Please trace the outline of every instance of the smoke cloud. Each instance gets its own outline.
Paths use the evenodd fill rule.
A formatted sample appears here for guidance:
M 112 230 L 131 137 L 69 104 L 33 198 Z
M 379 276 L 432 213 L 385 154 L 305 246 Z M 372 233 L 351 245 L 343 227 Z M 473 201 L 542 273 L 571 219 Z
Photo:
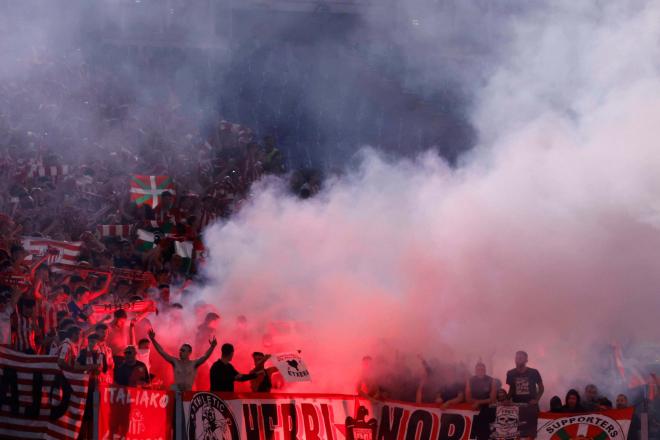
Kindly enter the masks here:
M 510 39 L 499 63 L 478 93 L 472 120 L 478 129 L 479 145 L 453 168 L 431 151 L 409 160 L 391 159 L 368 147 L 362 151 L 358 166 L 343 175 L 330 178 L 317 198 L 302 201 L 286 194 L 280 181 L 261 182 L 249 204 L 234 219 L 207 230 L 206 239 L 212 255 L 206 269 L 210 280 L 200 295 L 230 317 L 244 313 L 255 330 L 265 331 L 269 321 L 296 321 L 299 328 L 294 339 L 283 343 L 289 349 L 301 349 L 311 367 L 314 384 L 304 388 L 351 392 L 362 355 L 378 355 L 378 362 L 393 368 L 413 363 L 416 354 L 445 361 L 493 360 L 494 374 L 502 379 L 517 349 L 527 349 L 531 365 L 540 368 L 552 394 L 563 393 L 567 385 L 599 380 L 604 389 L 612 382 L 603 363 L 609 342 L 619 339 L 630 353 L 643 342 L 658 344 L 660 234 L 658 230 L 658 200 L 660 195 L 659 104 L 658 52 L 660 8 L 651 2 L 633 6 L 562 3 L 527 13 L 523 18 L 511 22 Z M 428 51 L 429 59 L 441 54 Z

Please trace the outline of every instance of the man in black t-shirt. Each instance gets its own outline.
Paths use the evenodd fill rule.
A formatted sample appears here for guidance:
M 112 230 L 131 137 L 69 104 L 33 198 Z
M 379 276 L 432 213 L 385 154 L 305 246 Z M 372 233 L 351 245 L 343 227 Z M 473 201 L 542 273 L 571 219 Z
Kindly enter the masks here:
M 544 387 L 540 373 L 535 369 L 527 367 L 528 356 L 526 352 L 522 351 L 517 351 L 515 358 L 516 368 L 508 371 L 506 382 L 509 387 L 509 396 L 514 403 L 527 403 L 531 405 L 537 405 L 544 391 Z
M 118 385 L 134 387 L 149 385 L 150 379 L 146 365 L 136 359 L 137 351 L 135 347 L 131 345 L 126 347 L 124 353 L 125 357 L 123 362 L 116 367 L 114 371 L 114 382 Z
M 232 344 L 224 343 L 221 348 L 221 358 L 212 365 L 210 372 L 210 377 L 211 391 L 224 392 L 234 392 L 234 382 L 244 382 L 254 379 L 261 374 L 265 374 L 265 370 L 262 369 L 256 373 L 248 374 L 242 374 L 237 371 L 231 363 L 234 353 L 234 348 Z M 270 357 L 270 355 L 265 355 L 261 363 L 255 366 L 255 369 L 262 366 Z

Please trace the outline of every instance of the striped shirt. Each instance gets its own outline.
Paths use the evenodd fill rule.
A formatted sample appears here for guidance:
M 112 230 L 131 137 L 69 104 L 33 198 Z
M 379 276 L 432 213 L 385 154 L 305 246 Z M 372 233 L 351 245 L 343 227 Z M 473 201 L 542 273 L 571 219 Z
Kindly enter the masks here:
M 59 349 L 58 359 L 62 360 L 70 367 L 75 367 L 75 362 L 78 357 L 78 348 L 77 344 L 73 343 L 70 339 L 66 338 L 62 343 Z
M 28 318 L 19 313 L 17 308 L 11 317 L 12 325 L 12 345 L 15 350 L 20 352 L 37 354 L 36 335 L 36 330 L 37 326 L 35 318 Z

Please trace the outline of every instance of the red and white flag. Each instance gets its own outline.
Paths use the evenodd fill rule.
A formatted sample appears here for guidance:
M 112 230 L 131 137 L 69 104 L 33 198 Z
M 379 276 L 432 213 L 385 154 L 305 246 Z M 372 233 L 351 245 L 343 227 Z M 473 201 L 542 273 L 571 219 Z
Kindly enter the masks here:
M 98 225 L 97 230 L 100 237 L 117 237 L 126 238 L 130 236 L 131 230 L 133 225 Z
M 81 251 L 82 242 L 73 242 L 59 241 L 38 237 L 22 237 L 22 243 L 25 250 L 34 256 L 43 256 L 52 251 L 53 253 L 52 262 L 50 257 L 49 259 L 49 263 L 66 263 L 73 264 L 77 261 Z M 60 251 L 57 253 L 53 252 L 54 250 Z
M 0 369 L 3 383 L 8 383 L 7 395 L 3 396 L 6 404 L 0 407 L 0 438 L 9 440 L 14 439 L 77 439 L 81 426 L 88 390 L 88 375 L 84 373 L 75 373 L 61 370 L 57 363 L 57 356 L 26 355 L 0 346 Z M 11 385 L 17 383 L 16 389 Z

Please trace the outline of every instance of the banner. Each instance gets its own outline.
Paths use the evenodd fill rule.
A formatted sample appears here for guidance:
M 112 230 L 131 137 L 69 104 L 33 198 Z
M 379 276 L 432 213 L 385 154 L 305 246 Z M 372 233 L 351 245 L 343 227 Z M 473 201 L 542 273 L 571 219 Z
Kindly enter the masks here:
M 117 310 L 124 310 L 128 313 L 132 313 L 139 314 L 147 312 L 158 312 L 156 304 L 153 300 L 140 300 L 138 301 L 123 303 L 114 303 L 96 304 L 91 306 L 93 314 L 99 319 L 108 314 L 112 314 Z
M 273 355 L 270 359 L 272 363 L 278 370 L 286 382 L 304 382 L 311 381 L 311 377 L 307 368 L 301 356 L 298 352 L 287 352 Z
M 539 414 L 537 440 L 591 439 L 596 440 L 623 440 L 627 439 L 633 412 L 632 407 L 621 410 L 613 410 L 584 414 L 569 414 L 543 413 Z
M 363 400 L 353 396 L 312 394 L 308 395 L 282 394 L 273 395 L 257 394 L 234 394 L 199 392 L 187 392 L 183 396 L 185 438 L 191 440 L 195 439 L 214 440 L 469 440 L 474 411 L 457 409 L 444 410 L 436 405 L 421 405 Z
M 173 416 L 175 404 L 175 392 L 126 387 L 100 385 L 99 389 L 100 399 L 99 403 L 98 418 L 99 440 L 125 439 L 136 440 L 169 440 L 173 439 L 172 430 Z
M 469 405 L 460 405 L 446 410 L 435 404 L 420 404 L 391 401 L 375 401 L 360 399 L 359 404 L 370 417 L 374 417 L 377 422 L 377 440 L 468 440 L 472 437 L 473 419 L 476 414 Z M 356 414 L 357 418 L 368 419 L 360 414 Z M 360 440 L 371 440 L 371 438 L 360 437 Z
M 57 358 L 53 356 L 26 355 L 0 346 L 0 439 L 22 439 L 29 438 L 48 439 L 52 438 L 76 439 L 80 430 L 87 396 L 88 378 L 87 374 L 62 371 L 57 364 Z
M 466 404 L 444 409 L 436 404 L 418 404 L 393 401 L 374 401 L 346 395 L 298 394 L 238 394 L 195 392 L 186 392 L 183 396 L 185 440 L 423 440 L 518 439 L 521 434 L 533 436 L 525 431 L 537 428 L 537 440 L 591 439 L 598 440 L 626 440 L 633 409 L 605 411 L 592 414 L 576 415 L 548 413 L 537 413 L 535 407 L 520 405 L 501 405 L 489 407 L 479 413 Z

